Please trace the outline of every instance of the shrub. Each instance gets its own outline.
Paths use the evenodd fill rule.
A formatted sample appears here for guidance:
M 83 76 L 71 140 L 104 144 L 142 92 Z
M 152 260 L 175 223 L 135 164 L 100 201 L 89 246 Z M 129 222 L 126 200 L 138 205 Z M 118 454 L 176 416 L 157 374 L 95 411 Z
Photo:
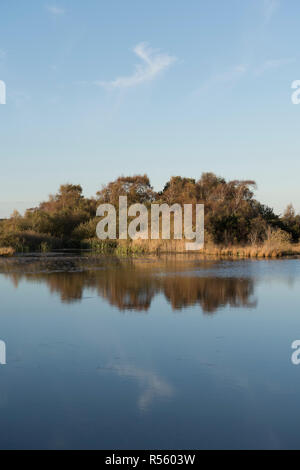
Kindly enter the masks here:
M 266 236 L 265 243 L 270 246 L 279 247 L 285 246 L 289 245 L 292 241 L 292 235 L 283 230 L 278 228 L 277 229 L 270 227 L 268 227 L 266 234 Z
M 99 220 L 98 218 L 93 218 L 88 221 L 82 223 L 75 228 L 72 233 L 72 237 L 75 239 L 80 240 L 91 239 L 95 237 L 96 235 L 96 227 Z
M 49 235 L 44 234 L 40 234 L 32 231 L 27 231 L 23 232 L 0 234 L 0 247 L 12 247 L 15 251 L 19 252 L 42 251 L 47 247 L 47 251 L 58 248 L 62 248 L 62 241 L 56 238 Z

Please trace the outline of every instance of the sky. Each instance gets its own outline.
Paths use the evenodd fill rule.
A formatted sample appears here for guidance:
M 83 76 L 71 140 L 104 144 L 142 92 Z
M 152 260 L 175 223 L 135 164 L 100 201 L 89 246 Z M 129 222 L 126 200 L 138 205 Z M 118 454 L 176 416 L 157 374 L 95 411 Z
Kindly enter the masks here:
M 251 179 L 257 182 L 256 197 L 280 214 L 291 201 L 300 212 L 300 146 L 298 140 L 300 121 L 300 106 L 292 103 L 292 82 L 300 78 L 299 20 L 300 14 L 300 0 L 163 0 L 100 0 L 28 1 L 2 0 L 0 7 L 0 80 L 6 83 L 6 105 L 0 104 L 0 218 L 9 216 L 13 211 L 35 206 L 65 183 L 81 184 L 85 195 L 92 196 L 105 184 L 121 175 L 148 174 L 155 189 L 160 191 L 171 176 L 179 175 L 199 179 L 203 172 L 213 172 L 227 179 Z

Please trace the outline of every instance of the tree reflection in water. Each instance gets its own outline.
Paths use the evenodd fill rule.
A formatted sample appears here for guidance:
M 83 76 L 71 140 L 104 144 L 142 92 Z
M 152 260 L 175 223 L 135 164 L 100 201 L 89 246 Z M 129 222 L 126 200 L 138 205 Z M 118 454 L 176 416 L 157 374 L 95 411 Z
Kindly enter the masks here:
M 213 269 L 217 262 L 190 257 L 177 257 L 168 257 L 153 259 L 125 259 L 84 256 L 63 256 L 23 257 L 2 261 L 0 265 L 0 273 L 9 277 L 16 287 L 21 280 L 25 279 L 30 282 L 39 283 L 45 283 L 53 294 L 59 294 L 62 302 L 67 303 L 80 301 L 87 297 L 87 291 L 96 293 L 121 311 L 129 310 L 148 311 L 152 301 L 157 294 L 163 294 L 174 310 L 178 310 L 191 306 L 200 305 L 204 313 L 213 313 L 226 306 L 251 308 L 256 306 L 256 302 L 253 298 L 254 290 L 254 283 L 252 278 L 244 277 L 225 277 L 208 274 L 208 270 Z

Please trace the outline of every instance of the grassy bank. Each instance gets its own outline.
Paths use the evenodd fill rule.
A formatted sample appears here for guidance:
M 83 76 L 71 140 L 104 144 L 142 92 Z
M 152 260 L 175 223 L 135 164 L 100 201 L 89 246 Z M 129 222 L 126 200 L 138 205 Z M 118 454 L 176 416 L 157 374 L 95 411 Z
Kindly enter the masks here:
M 249 258 L 278 258 L 286 256 L 295 256 L 300 255 L 300 245 L 295 245 L 291 244 L 283 246 L 273 246 L 266 243 L 260 245 L 248 246 L 235 246 L 225 247 L 213 246 L 209 246 L 204 249 L 204 253 L 209 256 L 222 257 Z
M 111 241 L 102 241 L 94 239 L 84 241 L 84 248 L 91 249 L 93 252 L 101 254 L 126 255 L 159 254 L 188 253 L 185 248 L 186 240 L 145 240 L 123 241 L 119 240 Z M 287 256 L 293 256 L 300 255 L 300 244 L 284 243 L 267 241 L 261 244 L 242 246 L 221 246 L 210 243 L 206 244 L 203 250 L 196 252 L 204 255 L 217 258 L 222 257 L 247 258 L 277 258 Z
M 17 237 L 18 243 L 0 247 L 0 257 L 12 256 L 16 253 L 40 252 L 43 253 L 50 252 L 56 249 L 71 248 L 71 247 L 89 250 L 93 253 L 98 254 L 120 256 L 157 255 L 164 254 L 188 254 L 192 252 L 186 250 L 186 240 L 107 240 L 103 241 L 96 238 L 87 239 L 78 244 L 70 243 L 66 245 L 59 243 L 55 240 L 44 239 L 39 237 L 33 241 L 31 233 L 30 241 L 26 238 L 21 240 Z M 241 245 L 216 245 L 210 241 L 206 242 L 203 250 L 194 252 L 212 258 L 232 257 L 233 258 L 278 258 L 286 256 L 300 256 L 300 244 L 283 241 L 270 238 L 264 242 L 255 244 Z

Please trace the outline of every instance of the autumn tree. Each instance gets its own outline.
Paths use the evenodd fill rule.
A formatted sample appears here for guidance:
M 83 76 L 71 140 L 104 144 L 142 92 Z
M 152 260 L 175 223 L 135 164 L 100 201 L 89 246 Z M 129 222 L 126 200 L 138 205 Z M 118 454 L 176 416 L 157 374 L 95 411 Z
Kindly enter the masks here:
M 135 203 L 143 203 L 141 204 L 151 203 L 155 198 L 155 193 L 150 183 L 149 177 L 146 175 L 136 175 L 134 176 L 120 177 L 104 186 L 101 190 L 97 192 L 98 203 L 109 203 L 118 206 L 119 202 L 119 196 L 127 196 L 128 200 L 128 205 Z
M 290 233 L 294 241 L 299 241 L 300 235 L 300 214 L 296 215 L 295 209 L 294 208 L 292 204 L 289 204 L 286 209 L 282 218 L 283 226 L 284 229 Z
M 178 176 L 174 176 L 168 181 L 164 187 L 163 191 L 158 195 L 159 199 L 164 202 L 171 205 L 175 203 L 182 204 L 188 204 L 197 203 L 198 199 L 198 189 L 196 184 L 195 179 L 182 177 Z

